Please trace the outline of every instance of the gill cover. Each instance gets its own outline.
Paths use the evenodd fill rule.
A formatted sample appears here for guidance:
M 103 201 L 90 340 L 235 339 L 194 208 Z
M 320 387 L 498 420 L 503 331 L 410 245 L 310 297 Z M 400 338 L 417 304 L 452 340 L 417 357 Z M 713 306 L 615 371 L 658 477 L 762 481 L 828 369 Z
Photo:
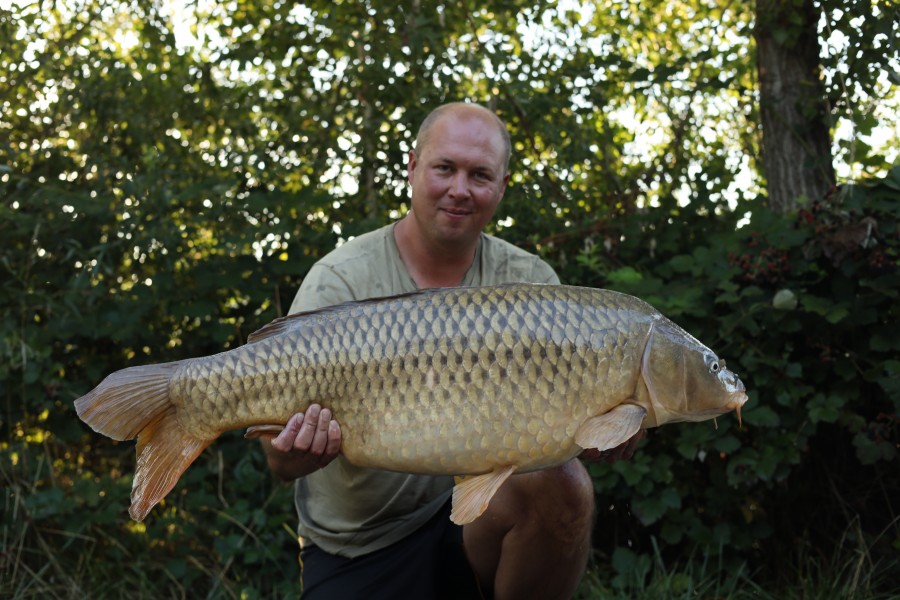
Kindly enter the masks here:
M 726 385 L 724 363 L 708 348 L 682 329 L 667 319 L 661 318 L 652 323 L 642 357 L 641 370 L 643 379 L 647 388 L 653 413 L 657 426 L 668 422 L 689 421 L 701 421 L 734 409 L 734 386 Z M 729 371 L 730 379 L 737 379 Z

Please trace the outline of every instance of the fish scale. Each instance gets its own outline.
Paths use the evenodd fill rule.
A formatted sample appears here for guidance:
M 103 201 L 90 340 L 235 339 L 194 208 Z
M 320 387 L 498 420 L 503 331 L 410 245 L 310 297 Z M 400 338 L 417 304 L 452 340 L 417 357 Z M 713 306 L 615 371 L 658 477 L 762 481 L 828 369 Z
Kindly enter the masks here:
M 138 438 L 139 459 L 132 497 L 132 516 L 140 520 L 169 490 L 196 456 L 226 430 L 248 427 L 262 435 L 273 435 L 294 414 L 317 402 L 330 409 L 341 427 L 341 450 L 349 461 L 360 466 L 424 474 L 476 475 L 455 490 L 453 520 L 464 523 L 479 516 L 505 476 L 559 464 L 589 447 L 609 448 L 631 437 L 638 429 L 676 420 L 702 420 L 740 407 L 746 399 L 743 384 L 704 346 L 642 300 L 612 291 L 568 286 L 514 284 L 501 286 L 426 290 L 407 295 L 350 303 L 278 319 L 251 336 L 247 345 L 217 355 L 118 371 L 76 402 L 79 416 L 96 430 L 116 439 Z

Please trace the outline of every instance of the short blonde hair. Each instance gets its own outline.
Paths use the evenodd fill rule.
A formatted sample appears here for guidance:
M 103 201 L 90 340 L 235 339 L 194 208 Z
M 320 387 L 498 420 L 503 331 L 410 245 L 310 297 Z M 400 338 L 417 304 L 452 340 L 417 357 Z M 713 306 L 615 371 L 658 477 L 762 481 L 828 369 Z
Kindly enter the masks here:
M 504 146 L 504 166 L 508 170 L 511 153 L 511 140 L 509 132 L 504 122 L 494 113 L 489 109 L 479 104 L 463 102 L 452 102 L 441 105 L 430 112 L 423 121 L 420 126 L 416 137 L 414 151 L 417 151 L 425 146 L 428 140 L 431 130 L 440 117 L 448 113 L 456 113 L 466 111 L 478 112 L 492 120 L 500 133 Z

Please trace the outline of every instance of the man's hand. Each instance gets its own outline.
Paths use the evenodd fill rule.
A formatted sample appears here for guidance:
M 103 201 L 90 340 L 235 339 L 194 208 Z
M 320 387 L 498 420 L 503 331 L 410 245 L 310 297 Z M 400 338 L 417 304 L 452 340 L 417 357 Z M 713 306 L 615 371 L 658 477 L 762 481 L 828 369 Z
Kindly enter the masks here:
M 624 459 L 630 459 L 633 455 L 639 442 L 646 437 L 646 430 L 640 429 L 635 435 L 625 442 L 614 448 L 603 451 L 593 448 L 584 450 L 578 457 L 590 462 L 599 463 L 612 463 Z
M 338 422 L 332 418 L 332 411 L 317 404 L 309 405 L 306 413 L 297 413 L 290 418 L 282 431 L 275 437 L 270 440 L 263 440 L 262 444 L 271 470 L 284 480 L 296 479 L 326 466 L 340 453 L 341 439 L 341 431 Z

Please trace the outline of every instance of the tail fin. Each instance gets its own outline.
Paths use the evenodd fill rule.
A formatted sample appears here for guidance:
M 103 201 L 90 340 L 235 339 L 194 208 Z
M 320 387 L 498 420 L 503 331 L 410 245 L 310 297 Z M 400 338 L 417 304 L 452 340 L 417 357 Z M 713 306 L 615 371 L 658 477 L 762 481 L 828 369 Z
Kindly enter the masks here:
M 137 521 L 142 521 L 147 514 L 174 486 L 181 475 L 213 440 L 200 440 L 184 430 L 177 419 L 175 406 L 171 401 L 169 393 L 169 381 L 183 361 L 127 368 L 110 374 L 93 390 L 75 401 L 76 412 L 80 418 L 97 432 L 117 440 L 137 439 L 137 464 L 132 489 L 130 515 Z

